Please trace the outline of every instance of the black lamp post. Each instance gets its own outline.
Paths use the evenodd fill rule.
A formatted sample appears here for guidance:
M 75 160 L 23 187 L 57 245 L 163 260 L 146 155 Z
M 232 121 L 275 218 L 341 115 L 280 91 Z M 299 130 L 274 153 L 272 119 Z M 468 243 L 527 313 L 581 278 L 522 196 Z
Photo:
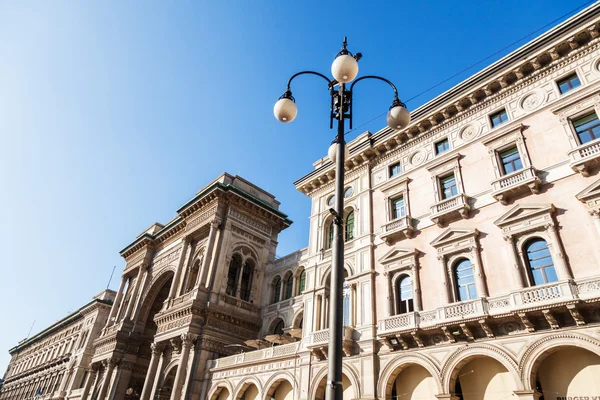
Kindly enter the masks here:
M 342 49 L 337 55 L 331 68 L 334 81 L 320 73 L 311 71 L 304 71 L 294 74 L 287 83 L 287 89 L 274 106 L 275 117 L 280 121 L 286 123 L 293 121 L 297 114 L 297 108 L 290 87 L 292 80 L 298 76 L 308 74 L 320 76 L 327 81 L 331 98 L 330 129 L 335 118 L 338 122 L 338 128 L 336 137 L 328 151 L 329 158 L 335 163 L 335 209 L 329 209 L 334 218 L 334 230 L 331 277 L 330 300 L 330 325 L 328 355 L 328 374 L 326 390 L 326 400 L 342 400 L 342 355 L 343 327 L 343 272 L 344 250 L 343 230 L 344 184 L 344 164 L 348 154 L 344 138 L 345 120 L 349 119 L 352 129 L 352 90 L 355 84 L 362 80 L 369 79 L 377 79 L 388 83 L 393 90 L 395 95 L 387 116 L 387 123 L 390 128 L 397 130 L 406 128 L 410 122 L 410 114 L 403 103 L 399 100 L 397 90 L 393 83 L 386 79 L 378 76 L 364 76 L 357 79 L 346 90 L 346 84 L 354 80 L 358 73 L 358 62 L 362 57 L 361 53 L 352 54 L 347 49 L 347 42 L 345 37 Z

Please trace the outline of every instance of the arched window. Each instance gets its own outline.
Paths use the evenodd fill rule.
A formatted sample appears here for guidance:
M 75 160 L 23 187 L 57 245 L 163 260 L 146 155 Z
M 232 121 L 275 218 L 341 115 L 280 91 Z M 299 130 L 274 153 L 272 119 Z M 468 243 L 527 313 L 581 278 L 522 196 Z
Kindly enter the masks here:
M 404 276 L 397 281 L 398 305 L 397 309 L 399 314 L 408 313 L 414 311 L 413 298 L 413 289 L 412 278 L 409 276 Z
M 463 301 L 476 298 L 477 296 L 473 267 L 470 260 L 466 259 L 463 259 L 456 263 L 455 270 L 455 280 L 457 296 L 459 301 Z
M 329 225 L 328 235 L 328 239 L 327 248 L 331 248 L 333 244 L 334 234 L 334 223 L 332 220 L 331 223 Z
M 350 300 L 350 287 L 346 281 L 344 281 L 343 286 L 343 323 L 346 327 L 350 325 L 350 311 L 351 313 L 350 307 L 351 309 Z
M 293 283 L 293 274 L 290 273 L 286 280 L 286 285 L 285 289 L 286 289 L 285 293 L 284 300 L 292 297 Z
M 303 269 L 299 276 L 298 295 L 302 294 L 305 289 L 306 283 L 306 271 L 304 270 Z
M 347 215 L 346 219 L 345 228 L 345 241 L 353 240 L 354 236 L 354 211 L 352 211 Z
M 186 293 L 192 290 L 194 287 L 198 278 L 198 275 L 200 267 L 200 260 L 196 260 L 196 261 L 190 269 L 189 272 L 188 281 L 185 290 Z
M 252 285 L 252 279 L 254 267 L 253 263 L 249 259 L 244 266 L 242 274 L 240 292 L 240 298 L 245 301 L 249 301 Z
M 274 280 L 273 283 L 273 292 L 272 303 L 276 303 L 279 301 L 281 290 L 281 279 L 278 275 Z
M 534 285 L 539 285 L 558 281 L 552 258 L 546 241 L 540 238 L 536 238 L 526 243 L 524 247 L 527 255 L 527 260 L 530 274 Z
M 231 260 L 228 272 L 227 285 L 226 290 L 226 294 L 231 296 L 235 296 L 237 287 L 237 283 L 239 276 L 241 264 L 241 259 L 238 255 L 234 255 Z
M 279 320 L 279 322 L 274 326 L 273 331 L 272 333 L 281 335 L 284 333 L 283 328 L 284 328 L 284 324 L 283 320 Z

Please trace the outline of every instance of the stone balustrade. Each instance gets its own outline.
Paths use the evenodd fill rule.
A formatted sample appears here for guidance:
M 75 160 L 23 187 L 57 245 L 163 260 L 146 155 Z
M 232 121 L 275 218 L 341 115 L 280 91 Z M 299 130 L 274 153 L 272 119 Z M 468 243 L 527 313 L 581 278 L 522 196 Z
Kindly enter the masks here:
M 464 194 L 461 194 L 438 202 L 431 206 L 430 210 L 431 214 L 430 219 L 438 225 L 444 221 L 459 216 L 463 218 L 467 217 L 470 210 L 470 206 L 468 202 L 468 197 Z
M 411 238 L 413 231 L 412 218 L 407 215 L 395 219 L 387 223 L 382 226 L 382 232 L 381 237 L 388 242 L 391 242 L 395 239 L 407 238 Z
M 534 193 L 538 193 L 538 188 L 541 183 L 541 180 L 538 175 L 536 169 L 532 167 L 528 167 L 503 176 L 497 179 L 492 182 L 492 196 L 504 204 L 506 204 L 510 196 L 528 189 Z
M 589 176 L 588 168 L 592 165 L 600 161 L 600 139 L 596 139 L 577 147 L 569 152 L 568 154 L 571 160 L 570 165 L 572 169 L 580 173 L 584 176 Z
M 239 367 L 240 365 L 247 364 L 262 360 L 270 360 L 273 358 L 293 356 L 297 353 L 300 348 L 302 341 L 289 344 L 271 347 L 254 351 L 221 358 L 209 361 L 207 365 L 209 369 L 218 369 L 232 366 Z
M 553 283 L 520 289 L 503 296 L 484 298 L 449 304 L 435 309 L 391 316 L 379 321 L 378 334 L 383 335 L 395 332 L 412 330 L 457 323 L 457 321 L 472 320 L 510 313 L 523 312 L 533 308 L 550 307 L 555 304 L 572 302 L 600 297 L 600 276 L 576 281 L 567 280 Z

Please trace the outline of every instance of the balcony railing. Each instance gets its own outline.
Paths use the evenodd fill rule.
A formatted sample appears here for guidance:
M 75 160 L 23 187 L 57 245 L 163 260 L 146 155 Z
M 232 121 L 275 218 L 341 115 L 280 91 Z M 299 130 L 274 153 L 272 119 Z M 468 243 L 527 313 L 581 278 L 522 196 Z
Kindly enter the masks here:
M 596 277 L 575 282 L 568 280 L 537 286 L 524 288 L 503 296 L 484 298 L 449 304 L 435 309 L 392 316 L 379 321 L 378 335 L 402 331 L 410 331 L 415 329 L 454 323 L 467 319 L 474 319 L 520 311 L 562 303 L 595 298 L 600 297 L 600 278 Z
M 223 303 L 237 307 L 237 308 L 249 311 L 255 313 L 259 312 L 259 307 L 235 297 L 230 296 L 225 294 L 220 294 L 220 299 Z
M 584 176 L 589 176 L 588 168 L 594 164 L 600 162 L 600 139 L 596 139 L 580 146 L 568 152 L 571 161 L 570 165 L 573 170 L 580 173 Z
M 310 334 L 310 340 L 308 346 L 309 347 L 317 345 L 326 345 L 329 340 L 329 329 L 325 329 L 323 330 L 317 331 Z M 353 337 L 354 329 L 348 326 L 344 326 L 343 337 L 343 341 L 350 341 L 354 339 Z
M 492 182 L 492 196 L 504 204 L 506 203 L 510 195 L 521 192 L 528 189 L 533 193 L 538 193 L 538 188 L 541 183 L 541 179 L 538 177 L 537 172 L 534 167 L 528 167 L 503 176 Z
M 460 194 L 451 198 L 443 200 L 431 206 L 431 219 L 438 225 L 447 219 L 453 218 L 459 215 L 463 218 L 468 217 L 468 213 L 470 209 L 470 205 L 468 203 L 468 197 L 464 194 Z
M 237 367 L 243 364 L 251 363 L 256 361 L 265 360 L 269 360 L 275 357 L 281 357 L 292 356 L 296 354 L 300 348 L 301 342 L 297 342 L 279 346 L 275 346 L 263 349 L 227 357 L 220 358 L 209 362 L 209 368 L 221 368 L 234 365 Z
M 387 223 L 382 226 L 382 231 L 381 238 L 389 242 L 395 240 L 393 239 L 411 238 L 413 231 L 412 218 L 407 215 L 395 219 Z

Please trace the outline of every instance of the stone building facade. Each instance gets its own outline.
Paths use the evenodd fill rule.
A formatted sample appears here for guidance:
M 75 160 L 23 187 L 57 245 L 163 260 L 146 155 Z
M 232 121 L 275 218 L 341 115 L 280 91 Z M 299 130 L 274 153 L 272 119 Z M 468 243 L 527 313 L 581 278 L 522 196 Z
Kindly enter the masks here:
M 365 132 L 349 143 L 346 177 L 344 223 L 345 253 L 343 386 L 345 399 L 435 399 L 470 400 L 591 398 L 600 394 L 600 165 L 600 4 L 593 5 L 412 112 L 412 124 L 404 131 Z M 177 217 L 165 225 L 154 224 L 121 252 L 126 261 L 121 284 L 104 326 L 96 336 L 81 391 L 66 392 L 68 399 L 323 400 L 327 370 L 329 280 L 331 261 L 331 208 L 334 185 L 333 164 L 326 157 L 314 163 L 314 170 L 294 183 L 297 189 L 311 198 L 309 246 L 278 260 L 275 256 L 278 234 L 291 223 L 273 196 L 239 177 L 223 174 L 177 211 Z M 244 342 L 259 346 L 268 334 L 288 343 L 252 351 Z M 0 400 L 26 398 L 7 394 L 11 384 L 11 366 Z
M 0 392 L 0 400 L 13 399 L 56 398 L 63 398 L 68 394 L 79 397 L 85 396 L 84 383 L 89 381 L 91 360 L 94 352 L 93 342 L 105 325 L 115 296 L 115 291 L 106 290 L 93 298 L 89 303 L 30 338 L 24 340 L 9 351 L 11 359 L 4 377 L 4 384 Z

